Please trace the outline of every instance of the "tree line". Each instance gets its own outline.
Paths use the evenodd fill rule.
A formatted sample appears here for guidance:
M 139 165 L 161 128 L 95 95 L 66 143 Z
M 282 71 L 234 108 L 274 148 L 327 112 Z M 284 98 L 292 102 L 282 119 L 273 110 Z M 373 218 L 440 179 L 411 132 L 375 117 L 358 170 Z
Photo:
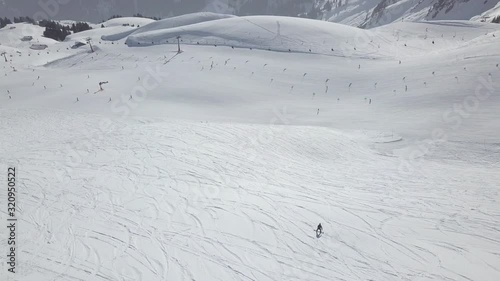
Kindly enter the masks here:
M 83 22 L 79 22 L 71 24 L 70 26 L 66 25 L 62 25 L 57 22 L 47 20 L 43 20 L 39 22 L 40 27 L 45 27 L 44 34 L 43 32 L 44 37 L 51 38 L 58 41 L 64 41 L 67 36 L 73 33 L 76 33 L 92 29 L 92 27 L 87 23 Z

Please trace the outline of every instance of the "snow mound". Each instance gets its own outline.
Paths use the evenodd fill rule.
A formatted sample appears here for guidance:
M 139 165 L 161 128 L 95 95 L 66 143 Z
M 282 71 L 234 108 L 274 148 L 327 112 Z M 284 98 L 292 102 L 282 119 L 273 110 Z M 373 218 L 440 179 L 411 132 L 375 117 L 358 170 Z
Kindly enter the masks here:
M 180 35 L 182 44 L 229 46 L 239 48 L 251 48 L 275 51 L 312 53 L 345 56 L 375 56 L 380 53 L 382 49 L 377 49 L 376 45 L 370 42 L 372 36 L 371 32 L 353 27 L 315 20 L 288 17 L 266 16 L 249 16 L 247 17 L 235 17 L 170 28 L 161 29 L 147 32 L 137 32 L 127 38 L 126 42 L 127 46 L 148 46 L 161 44 L 176 43 L 176 37 Z
M 193 24 L 198 23 L 215 20 L 234 17 L 235 16 L 229 15 L 212 13 L 206 12 L 201 13 L 196 13 L 179 16 L 165 19 L 153 22 L 132 31 L 127 31 L 107 36 L 102 37 L 103 40 L 114 41 L 123 39 L 130 35 L 135 34 L 157 30 L 171 28 Z

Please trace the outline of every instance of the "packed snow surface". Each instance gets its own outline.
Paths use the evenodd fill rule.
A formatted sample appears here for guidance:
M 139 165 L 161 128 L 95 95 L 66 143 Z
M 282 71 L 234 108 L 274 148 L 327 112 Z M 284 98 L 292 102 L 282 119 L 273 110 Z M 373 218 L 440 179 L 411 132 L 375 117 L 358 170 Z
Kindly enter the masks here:
M 35 31 L 35 41 L 49 45 L 43 52 L 29 49 L 30 44 L 19 40 L 25 35 L 20 24 L 0 29 L 0 86 L 0 171 L 15 165 L 17 173 L 17 263 L 15 275 L 7 271 L 7 229 L 1 226 L 1 280 L 376 280 L 384 281 L 417 280 L 496 281 L 500 279 L 500 96 L 500 49 L 500 25 L 461 21 L 440 21 L 424 23 L 394 23 L 370 31 L 326 22 L 278 17 L 207 17 L 190 14 L 189 21 L 171 25 L 155 22 L 132 28 L 119 23 L 73 35 L 64 42 L 51 41 Z M 87 45 L 71 50 L 73 41 L 91 37 L 96 52 L 92 53 Z M 7 222 L 7 206 L 3 203 L 0 221 Z M 317 238 L 315 228 L 321 221 L 325 233 Z M 0 193 L 0 201 L 6 203 L 7 193 L 4 187 Z M 177 53 L 177 35 L 181 40 L 182 53 Z M 6 183 L 6 172 L 1 172 L 1 182 Z

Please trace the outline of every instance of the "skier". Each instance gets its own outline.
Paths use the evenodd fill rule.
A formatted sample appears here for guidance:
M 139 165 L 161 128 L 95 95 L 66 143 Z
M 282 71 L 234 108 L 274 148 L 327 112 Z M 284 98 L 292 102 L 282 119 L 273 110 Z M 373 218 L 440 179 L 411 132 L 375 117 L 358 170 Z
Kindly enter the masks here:
M 319 225 L 317 227 L 316 231 L 318 234 L 318 231 L 320 235 L 321 234 L 323 230 L 321 223 L 319 223 Z
M 102 81 L 104 82 L 99 82 L 100 91 L 103 91 L 104 89 L 103 90 L 102 85 L 106 84 L 109 82 L 107 81 Z

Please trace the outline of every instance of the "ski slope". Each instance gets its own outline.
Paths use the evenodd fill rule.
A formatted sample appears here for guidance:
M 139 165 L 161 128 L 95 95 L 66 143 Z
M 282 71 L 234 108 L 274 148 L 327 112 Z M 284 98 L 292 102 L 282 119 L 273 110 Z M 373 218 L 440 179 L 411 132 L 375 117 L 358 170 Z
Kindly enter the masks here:
M 464 280 L 497 281 L 500 277 L 500 172 L 500 110 L 499 25 L 460 21 L 440 21 L 424 23 L 394 23 L 368 31 L 320 21 L 267 16 L 221 18 L 190 15 L 179 24 L 153 22 L 135 29 L 123 30 L 120 18 L 111 26 L 75 34 L 64 42 L 48 44 L 48 49 L 40 53 L 17 41 L 24 34 L 7 27 L 0 31 L 0 51 L 6 51 L 7 62 L 0 56 L 0 163 L 2 171 L 15 164 L 18 174 L 18 263 L 15 274 L 9 273 L 2 253 L 1 280 L 406 280 Z M 71 50 L 71 41 L 91 36 L 97 52 L 90 53 L 87 46 Z M 7 252 L 5 228 L 0 235 L 1 250 Z M 325 233 L 318 239 L 314 230 L 321 221 Z M 182 53 L 178 54 L 175 36 L 182 36 Z M 1 221 L 7 218 L 6 208 L 1 208 Z M 0 202 L 6 202 L 6 192 L 0 192 Z

